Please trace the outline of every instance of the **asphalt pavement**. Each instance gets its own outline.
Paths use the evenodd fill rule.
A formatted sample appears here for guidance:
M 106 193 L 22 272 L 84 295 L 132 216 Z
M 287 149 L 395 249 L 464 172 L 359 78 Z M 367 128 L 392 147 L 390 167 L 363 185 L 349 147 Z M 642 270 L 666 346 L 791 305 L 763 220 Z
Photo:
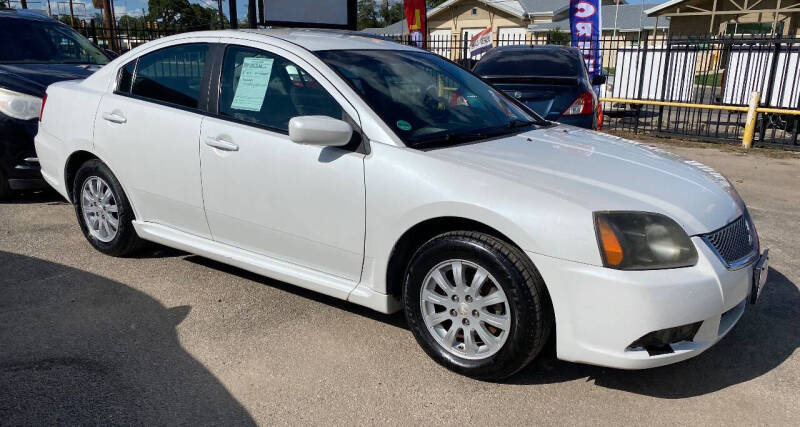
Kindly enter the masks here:
M 510 380 L 498 383 L 476 381 L 448 372 L 429 359 L 416 343 L 401 314 L 385 315 L 189 254 L 154 245 L 136 258 L 116 259 L 95 252 L 81 235 L 71 206 L 51 192 L 24 195 L 14 202 L 0 202 L 0 425 L 103 424 L 278 424 L 379 424 L 516 425 L 547 424 L 695 424 L 800 425 L 800 261 L 800 156 L 758 150 L 747 155 L 723 147 L 659 144 L 664 148 L 712 166 L 729 177 L 748 204 L 764 246 L 772 249 L 770 277 L 759 304 L 748 308 L 740 322 L 724 340 L 700 356 L 679 364 L 643 371 L 626 371 L 562 362 L 545 356 Z

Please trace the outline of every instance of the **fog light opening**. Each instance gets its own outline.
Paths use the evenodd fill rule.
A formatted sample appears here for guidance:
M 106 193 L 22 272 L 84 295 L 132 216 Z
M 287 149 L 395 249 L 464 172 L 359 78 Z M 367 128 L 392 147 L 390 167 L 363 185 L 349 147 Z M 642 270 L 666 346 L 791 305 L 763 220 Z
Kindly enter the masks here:
M 672 344 L 684 341 L 693 341 L 694 337 L 701 326 L 702 322 L 694 323 L 655 331 L 648 333 L 630 344 L 626 350 L 630 351 L 640 350 L 645 349 L 650 356 L 673 353 Z

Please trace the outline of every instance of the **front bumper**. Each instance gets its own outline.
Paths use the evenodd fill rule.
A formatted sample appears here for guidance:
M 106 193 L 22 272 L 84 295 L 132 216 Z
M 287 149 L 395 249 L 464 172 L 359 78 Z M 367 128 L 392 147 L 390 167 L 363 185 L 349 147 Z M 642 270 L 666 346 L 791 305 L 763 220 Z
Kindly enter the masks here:
M 14 190 L 25 190 L 47 188 L 46 184 L 42 177 L 34 146 L 34 137 L 37 131 L 38 124 L 37 120 L 19 120 L 0 114 L 0 167 L 2 174 L 8 181 L 10 188 Z
M 556 320 L 557 356 L 564 360 L 625 369 L 640 369 L 666 365 L 696 356 L 713 345 L 729 332 L 744 312 L 753 281 L 753 264 L 734 270 L 727 269 L 706 244 L 698 236 L 693 239 L 699 257 L 697 265 L 686 268 L 644 271 L 622 271 L 563 260 L 532 253 L 528 253 L 540 272 L 551 294 Z M 643 348 L 630 345 L 651 332 L 693 324 L 700 322 L 694 338 L 670 344 L 668 352 L 651 352 Z

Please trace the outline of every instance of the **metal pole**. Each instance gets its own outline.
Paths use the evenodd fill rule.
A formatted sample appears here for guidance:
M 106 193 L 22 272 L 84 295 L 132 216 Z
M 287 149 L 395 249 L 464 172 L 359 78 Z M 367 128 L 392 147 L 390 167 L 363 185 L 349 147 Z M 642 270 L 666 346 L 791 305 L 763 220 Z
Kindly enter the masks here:
M 238 21 L 236 5 L 236 0 L 228 0 L 229 2 L 229 6 L 230 24 L 232 29 L 237 29 L 238 27 Z
M 249 28 L 257 28 L 257 22 L 256 24 L 257 19 L 256 0 L 248 0 L 248 11 L 247 15 Z
M 616 3 L 615 10 L 614 27 L 612 36 L 612 40 L 616 37 L 617 29 L 617 22 L 619 7 L 619 2 L 622 0 L 615 0 L 615 5 Z
M 751 148 L 754 134 L 757 115 L 757 110 L 760 99 L 760 93 L 756 91 L 751 93 L 751 97 L 747 113 L 745 127 L 742 142 L 742 146 L 747 149 Z

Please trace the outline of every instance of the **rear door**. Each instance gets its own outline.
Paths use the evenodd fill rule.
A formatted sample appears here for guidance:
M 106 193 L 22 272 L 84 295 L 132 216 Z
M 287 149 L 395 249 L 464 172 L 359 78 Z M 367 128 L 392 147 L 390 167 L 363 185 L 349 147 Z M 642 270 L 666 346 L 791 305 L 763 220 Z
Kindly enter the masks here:
M 211 238 L 204 212 L 200 179 L 199 136 L 211 57 L 212 39 L 171 45 L 150 52 L 128 63 L 120 69 L 116 88 L 103 96 L 95 121 L 95 149 L 109 165 L 121 182 L 137 213 L 137 219 L 161 224 L 202 237 Z

